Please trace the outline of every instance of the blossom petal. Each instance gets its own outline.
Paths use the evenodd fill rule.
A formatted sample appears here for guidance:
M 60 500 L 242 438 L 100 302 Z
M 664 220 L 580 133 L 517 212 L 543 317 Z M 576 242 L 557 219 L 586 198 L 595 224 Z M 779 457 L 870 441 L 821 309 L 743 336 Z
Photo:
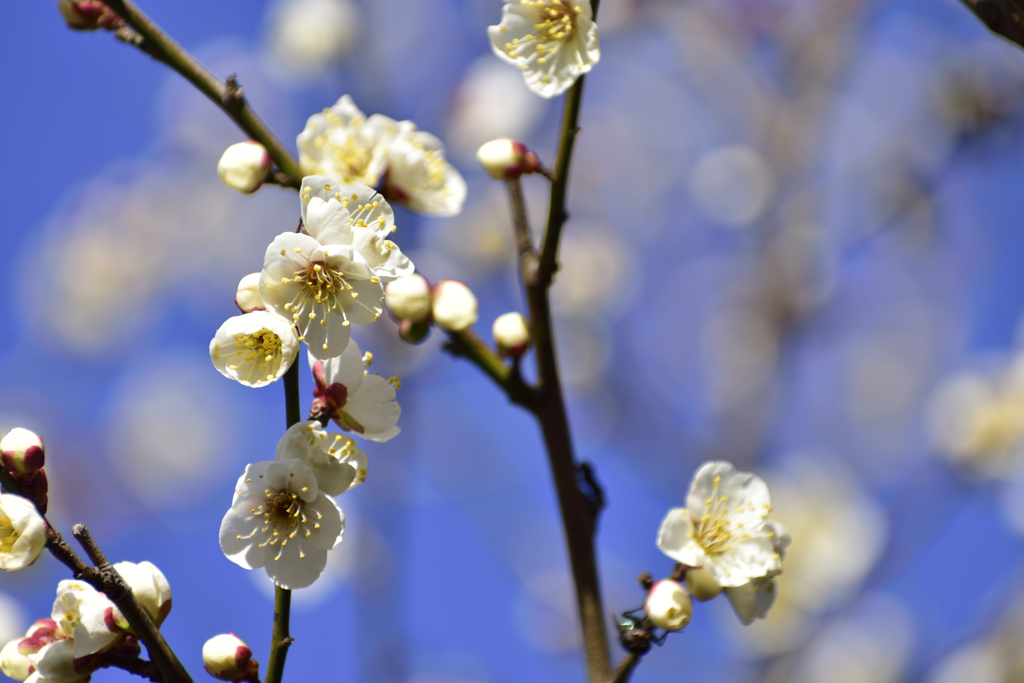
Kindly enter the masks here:
M 701 566 L 705 554 L 693 540 L 693 524 L 686 508 L 673 508 L 667 515 L 663 521 L 658 533 L 657 542 L 658 548 L 669 557 L 687 566 Z
M 349 210 L 333 197 L 326 201 L 317 197 L 313 197 L 308 202 L 305 213 L 305 229 L 308 234 L 322 245 L 333 244 L 351 244 L 352 238 L 351 228 L 352 222 Z
M 378 375 L 369 375 L 364 378 L 358 392 L 350 395 L 344 410 L 362 426 L 364 430 L 359 436 L 377 442 L 386 442 L 399 433 L 400 429 L 396 426 L 401 413 L 401 407 L 395 400 L 396 392 L 391 383 Z
M 299 543 L 287 545 L 277 558 L 267 563 L 265 570 L 267 574 L 275 584 L 283 588 L 291 590 L 310 586 L 323 572 L 326 566 L 328 551 L 316 548 L 304 548 Z

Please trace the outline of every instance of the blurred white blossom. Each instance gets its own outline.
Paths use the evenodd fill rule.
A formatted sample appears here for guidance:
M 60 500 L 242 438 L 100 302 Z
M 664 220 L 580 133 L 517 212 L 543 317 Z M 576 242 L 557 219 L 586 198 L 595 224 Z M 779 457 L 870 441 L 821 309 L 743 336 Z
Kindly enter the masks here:
M 343 61 L 350 53 L 360 34 L 361 16 L 354 2 L 350 0 L 281 0 L 268 10 L 269 56 L 291 76 L 315 76 L 323 74 Z

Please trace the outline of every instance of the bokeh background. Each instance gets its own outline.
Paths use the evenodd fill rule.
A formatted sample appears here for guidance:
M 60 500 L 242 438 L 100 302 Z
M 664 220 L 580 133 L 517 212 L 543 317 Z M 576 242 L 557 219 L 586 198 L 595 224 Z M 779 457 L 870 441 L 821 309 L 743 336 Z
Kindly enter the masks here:
M 669 574 L 673 563 L 655 548 L 654 536 L 668 508 L 683 505 L 691 474 L 704 459 L 725 458 L 768 479 L 777 517 L 794 536 L 771 617 L 745 629 L 723 598 L 696 607 L 692 626 L 646 656 L 634 681 L 1010 683 L 1024 678 L 1024 387 L 1018 326 L 1024 307 L 1024 235 L 1020 228 L 1024 159 L 1024 53 L 991 35 L 955 0 L 603 0 L 600 15 L 602 59 L 587 81 L 555 307 L 563 371 L 579 455 L 592 464 L 609 500 L 598 536 L 606 609 L 617 613 L 640 605 L 637 573 Z M 0 429 L 28 426 L 46 437 L 52 520 L 62 530 L 86 521 L 111 559 L 155 562 L 173 585 L 174 607 L 163 632 L 200 681 L 202 642 L 229 629 L 245 638 L 265 664 L 272 617 L 272 587 L 262 572 L 245 572 L 224 559 L 216 531 L 245 463 L 269 458 L 284 427 L 282 386 L 250 390 L 215 373 L 206 350 L 215 329 L 231 314 L 237 279 L 260 268 L 266 244 L 298 219 L 295 193 L 271 186 L 244 197 L 221 185 L 214 168 L 222 149 L 244 138 L 220 112 L 167 69 L 104 34 L 71 33 L 50 2 L 25 3 L 0 26 L 0 231 Z M 382 376 L 401 376 L 402 434 L 389 443 L 364 445 L 372 464 L 367 484 L 339 499 L 347 518 L 346 539 L 318 584 L 296 594 L 287 677 L 382 683 L 497 683 L 583 680 L 567 566 L 546 462 L 535 425 L 470 366 L 443 353 L 439 333 L 417 348 L 401 344 L 390 320 L 354 332 Z M 501 17 L 499 0 L 185 0 L 142 7 L 221 77 L 235 72 L 254 106 L 289 146 L 309 116 L 349 92 L 364 111 L 410 120 L 441 137 L 470 187 L 461 216 L 430 220 L 398 210 L 398 241 L 428 279 L 464 279 L 481 299 L 481 335 L 501 312 L 521 309 L 503 188 L 476 168 L 477 145 L 500 134 L 523 140 L 550 161 L 561 107 L 528 93 L 517 72 L 492 56 L 484 29 Z M 0 641 L 49 613 L 63 567 L 46 555 L 34 568 L 0 577 Z M 536 227 L 545 211 L 544 180 L 529 178 L 525 187 Z M 128 680 L 121 671 L 101 671 L 95 681 Z M 313 384 L 304 366 L 301 392 L 307 402 Z

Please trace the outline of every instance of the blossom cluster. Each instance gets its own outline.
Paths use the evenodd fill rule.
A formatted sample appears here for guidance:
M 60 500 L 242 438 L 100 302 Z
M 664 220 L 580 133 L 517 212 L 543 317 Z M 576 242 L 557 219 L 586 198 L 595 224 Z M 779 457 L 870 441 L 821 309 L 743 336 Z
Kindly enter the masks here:
M 679 586 L 655 586 L 648 599 L 647 609 L 653 620 L 668 623 L 682 612 L 672 606 L 690 602 L 687 593 L 700 600 L 709 600 L 724 591 L 741 620 L 746 624 L 765 617 L 775 600 L 775 579 L 782 571 L 781 564 L 790 541 L 789 533 L 779 523 L 767 519 L 772 507 L 767 486 L 757 475 L 737 471 L 729 462 L 711 461 L 701 466 L 694 476 L 687 498 L 687 507 L 671 509 L 662 524 L 656 541 L 660 550 L 685 568 L 686 590 Z
M 0 671 L 10 678 L 31 683 L 75 683 L 88 680 L 94 670 L 104 665 L 103 654 L 120 650 L 138 653 L 132 629 L 118 608 L 106 595 L 81 580 L 65 580 L 58 584 L 57 593 L 50 617 L 38 620 L 27 630 L 25 637 L 9 641 L 0 651 Z M 150 562 L 120 562 L 112 566 L 131 589 L 136 599 L 158 627 L 171 610 L 171 589 L 162 572 Z

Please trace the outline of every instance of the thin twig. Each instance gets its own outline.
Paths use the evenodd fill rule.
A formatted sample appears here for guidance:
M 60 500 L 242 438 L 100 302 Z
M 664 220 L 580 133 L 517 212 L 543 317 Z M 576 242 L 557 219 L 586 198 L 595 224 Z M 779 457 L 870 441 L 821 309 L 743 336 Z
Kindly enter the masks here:
M 98 668 L 118 668 L 140 677 L 147 679 L 156 683 L 162 683 L 163 679 L 161 675 L 160 670 L 153 662 L 135 657 L 124 656 L 111 653 L 106 653 L 99 661 Z
M 235 80 L 232 87 L 221 81 L 204 67 L 190 54 L 129 0 L 106 0 L 107 5 L 144 39 L 146 52 L 169 66 L 191 83 L 226 113 L 245 133 L 265 147 L 275 165 L 290 178 L 289 186 L 298 188 L 302 175 L 297 162 L 259 117 L 241 93 Z
M 640 660 L 640 655 L 633 653 L 629 653 L 620 663 L 613 678 L 608 683 L 627 683 Z
M 1013 0 L 961 0 L 992 32 L 1024 48 L 1024 12 L 1019 4 Z
M 508 366 L 471 329 L 461 331 L 445 330 L 450 340 L 443 348 L 454 356 L 466 358 L 483 370 L 508 396 L 511 401 L 532 411 L 536 398 L 536 391 L 524 382 L 518 372 Z
M 77 524 L 72 527 L 72 534 L 79 542 L 94 565 L 98 567 L 109 564 L 101 550 L 92 538 L 90 533 L 84 524 Z
M 524 197 L 520 180 L 516 178 L 505 181 L 509 196 L 512 213 L 514 232 L 518 255 L 521 263 L 520 269 L 524 277 L 532 277 L 532 270 L 535 266 L 536 255 L 531 238 Z

